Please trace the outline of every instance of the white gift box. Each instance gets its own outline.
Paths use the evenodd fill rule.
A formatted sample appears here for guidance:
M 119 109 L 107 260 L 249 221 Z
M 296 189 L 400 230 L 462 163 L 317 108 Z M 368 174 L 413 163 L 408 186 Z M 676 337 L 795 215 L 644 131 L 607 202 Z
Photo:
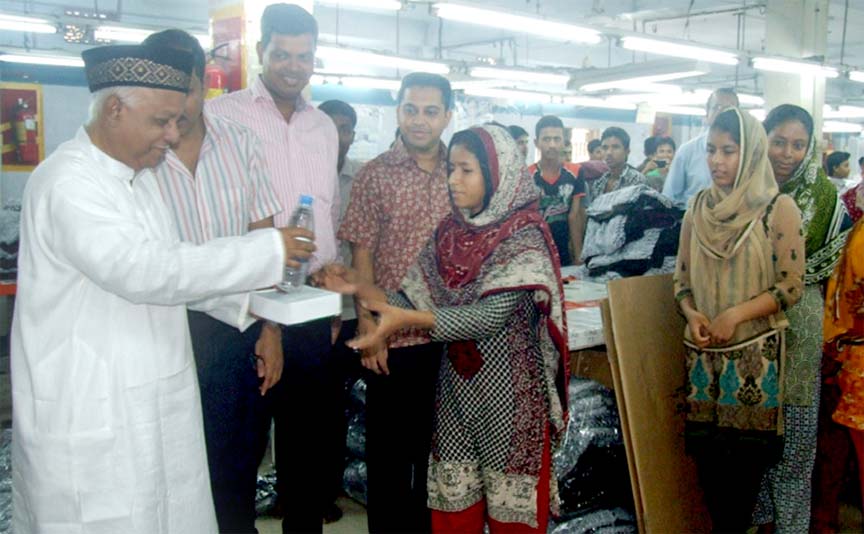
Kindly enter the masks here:
M 342 296 L 337 293 L 307 286 L 286 292 L 273 289 L 259 291 L 252 294 L 250 302 L 250 312 L 258 317 L 285 325 L 293 325 L 327 317 L 340 315 L 342 306 Z

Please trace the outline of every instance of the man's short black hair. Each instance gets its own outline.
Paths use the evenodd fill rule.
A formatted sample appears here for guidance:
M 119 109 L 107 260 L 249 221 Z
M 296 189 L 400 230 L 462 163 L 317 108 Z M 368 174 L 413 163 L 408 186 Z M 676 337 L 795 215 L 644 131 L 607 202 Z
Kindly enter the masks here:
M 858 162 L 859 166 L 864 165 L 864 157 L 860 157 L 858 160 Z
M 588 142 L 588 150 L 589 154 L 594 152 L 596 149 L 601 147 L 602 143 L 599 139 L 594 139 Z
M 187 32 L 179 29 L 167 29 L 150 35 L 142 42 L 142 46 L 152 45 L 189 52 L 193 58 L 193 70 L 199 79 L 203 82 L 206 59 L 204 51 L 200 43 L 197 39 Z
M 323 102 L 317 108 L 331 117 L 336 116 L 343 116 L 349 118 L 351 122 L 352 128 L 355 128 L 357 123 L 357 117 L 356 112 L 353 107 L 344 101 L 334 99 Z
M 538 140 L 540 137 L 540 132 L 545 128 L 559 128 L 564 129 L 564 125 L 562 121 L 559 117 L 551 115 L 547 115 L 542 117 L 535 125 L 535 136 Z
M 625 149 L 629 150 L 630 146 L 630 137 L 625 130 L 621 128 L 612 126 L 603 131 L 601 138 L 601 142 L 606 139 L 614 137 L 620 140 Z
M 261 23 L 261 41 L 262 47 L 266 48 L 270 41 L 273 33 L 292 36 L 311 34 L 316 44 L 318 39 L 318 26 L 314 17 L 302 7 L 292 4 L 279 3 L 267 6 L 262 14 Z
M 507 127 L 510 134 L 516 141 L 521 137 L 530 135 L 525 129 L 520 126 L 516 125 L 512 125 Z
M 675 140 L 668 136 L 655 136 L 655 153 L 662 146 L 671 146 L 673 152 L 677 151 L 677 146 Z
M 448 112 L 452 107 L 453 100 L 452 95 L 452 88 L 450 82 L 443 76 L 436 74 L 424 72 L 415 72 L 403 77 L 397 98 L 397 105 L 401 104 L 406 90 L 412 87 L 431 87 L 440 90 L 445 108 Z
M 650 136 L 645 139 L 643 145 L 643 152 L 646 157 L 650 157 L 656 153 L 658 136 Z

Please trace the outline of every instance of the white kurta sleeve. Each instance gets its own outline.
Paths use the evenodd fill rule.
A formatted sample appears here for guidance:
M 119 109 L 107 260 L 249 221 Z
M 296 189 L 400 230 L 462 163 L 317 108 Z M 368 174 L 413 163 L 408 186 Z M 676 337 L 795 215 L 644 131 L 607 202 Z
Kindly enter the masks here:
M 245 331 L 250 326 L 255 323 L 258 319 L 249 313 L 251 293 L 247 292 L 242 293 L 215 297 L 189 303 L 186 307 L 191 310 L 205 313 L 222 322 L 241 331 Z
M 132 185 L 143 189 L 136 192 L 138 213 L 127 213 L 109 193 L 90 180 L 61 179 L 50 189 L 49 214 L 51 249 L 105 290 L 138 304 L 177 305 L 222 294 L 237 293 L 272 285 L 280 280 L 283 271 L 284 251 L 281 236 L 276 229 L 257 230 L 241 237 L 221 238 L 199 245 L 181 242 L 170 232 L 171 224 L 154 184 L 149 190 L 146 183 Z

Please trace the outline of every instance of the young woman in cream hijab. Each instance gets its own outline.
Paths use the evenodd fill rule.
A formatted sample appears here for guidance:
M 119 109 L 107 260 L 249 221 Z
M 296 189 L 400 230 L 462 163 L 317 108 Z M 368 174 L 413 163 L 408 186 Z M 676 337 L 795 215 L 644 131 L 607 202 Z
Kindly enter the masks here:
M 699 468 L 699 477 L 716 532 L 744 532 L 750 525 L 759 484 L 765 470 L 777 461 L 782 450 L 782 380 L 786 319 L 783 311 L 797 302 L 803 290 L 804 250 L 800 213 L 792 197 L 780 195 L 767 154 L 767 141 L 763 126 L 749 115 L 732 108 L 717 115 L 708 136 L 708 161 L 713 183 L 694 197 L 683 221 L 675 278 L 676 297 L 688 324 L 685 334 L 688 373 L 686 443 Z

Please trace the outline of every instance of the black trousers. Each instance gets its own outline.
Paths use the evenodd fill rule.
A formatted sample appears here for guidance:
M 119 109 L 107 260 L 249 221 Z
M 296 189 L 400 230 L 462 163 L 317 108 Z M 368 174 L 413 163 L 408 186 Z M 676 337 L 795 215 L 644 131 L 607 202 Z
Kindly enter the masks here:
M 713 524 L 713 533 L 744 533 L 751 527 L 753 514 L 762 478 L 767 469 L 778 462 L 782 454 L 782 440 L 776 437 L 766 439 L 768 432 L 740 432 L 732 430 L 704 431 L 705 425 L 690 425 L 699 428 L 698 435 L 687 435 L 685 440 L 687 451 L 696 461 L 699 479 Z
M 441 344 L 434 343 L 389 350 L 388 363 L 390 376 L 367 374 L 366 450 L 368 479 L 368 526 L 371 533 L 403 533 L 430 532 L 431 515 L 427 505 L 426 482 L 432 432 L 436 385 L 443 349 Z
M 255 533 L 255 501 L 257 470 L 261 459 L 259 419 L 262 406 L 258 389 L 259 381 L 255 368 L 254 346 L 260 333 L 261 326 L 258 322 L 243 333 L 203 313 L 190 311 L 188 317 L 200 388 L 208 462 L 212 492 L 219 529 L 223 533 Z
M 271 419 L 275 419 L 275 446 L 277 477 L 277 490 L 284 512 L 282 527 L 284 533 L 322 532 L 323 505 L 327 487 L 327 478 L 321 474 L 330 459 L 327 455 L 328 426 L 327 379 L 326 368 L 331 350 L 330 317 L 298 325 L 283 327 L 282 331 L 285 366 L 281 380 L 264 398 L 264 408 L 260 413 L 260 426 L 264 429 L 269 428 Z M 259 461 L 264 454 L 267 433 L 265 429 L 261 434 L 265 437 L 259 448 Z

